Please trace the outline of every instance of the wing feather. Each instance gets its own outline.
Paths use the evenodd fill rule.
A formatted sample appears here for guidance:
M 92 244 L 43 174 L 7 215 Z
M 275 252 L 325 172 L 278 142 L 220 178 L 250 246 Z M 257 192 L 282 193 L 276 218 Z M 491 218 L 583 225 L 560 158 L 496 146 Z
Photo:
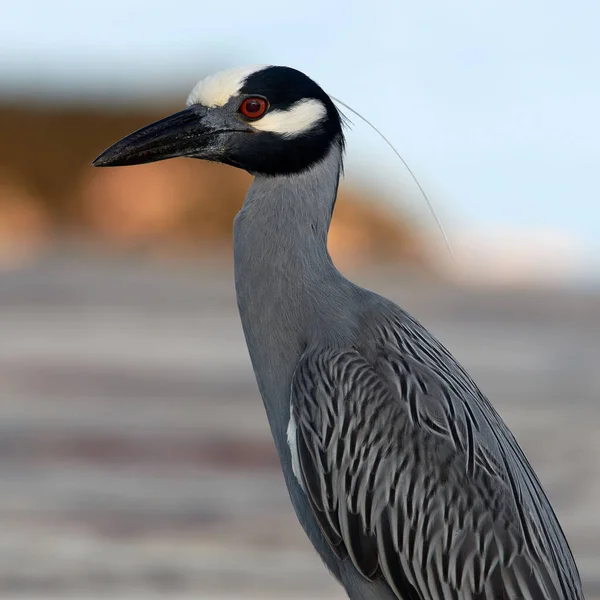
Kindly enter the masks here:
M 327 540 L 340 558 L 347 556 L 366 579 L 384 578 L 400 600 L 427 600 L 521 598 L 528 600 L 583 600 L 579 577 L 566 541 L 535 475 L 504 423 L 462 369 L 452 375 L 449 353 L 417 332 L 406 347 L 401 346 L 402 337 L 395 329 L 382 336 L 378 352 L 367 361 L 357 349 L 340 350 L 332 348 L 306 353 L 296 371 L 292 387 L 292 413 L 297 426 L 297 446 L 302 479 L 311 506 Z

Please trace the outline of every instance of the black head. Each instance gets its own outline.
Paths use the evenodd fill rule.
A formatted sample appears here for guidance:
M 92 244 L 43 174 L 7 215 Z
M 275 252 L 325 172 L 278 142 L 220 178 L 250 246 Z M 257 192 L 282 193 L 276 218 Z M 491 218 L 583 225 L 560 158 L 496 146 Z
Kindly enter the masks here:
M 298 173 L 321 161 L 335 143 L 343 147 L 342 125 L 339 113 L 331 99 L 316 83 L 299 71 L 288 67 L 268 66 L 227 70 L 208 77 L 198 83 L 189 96 L 186 109 L 141 129 L 113 145 L 94 161 L 94 166 L 115 166 L 145 163 L 180 156 L 197 158 L 225 163 L 256 173 L 271 175 Z

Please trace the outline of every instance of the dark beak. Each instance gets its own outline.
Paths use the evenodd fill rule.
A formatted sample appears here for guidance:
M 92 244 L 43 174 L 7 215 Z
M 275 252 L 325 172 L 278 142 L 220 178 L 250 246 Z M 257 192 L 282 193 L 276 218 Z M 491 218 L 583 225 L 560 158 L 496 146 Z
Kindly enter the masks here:
M 215 135 L 221 132 L 209 126 L 205 122 L 206 108 L 199 106 L 193 106 L 144 127 L 129 135 L 108 148 L 93 161 L 91 165 L 99 167 L 133 165 L 146 163 L 182 156 L 205 158 L 207 149 L 215 141 Z

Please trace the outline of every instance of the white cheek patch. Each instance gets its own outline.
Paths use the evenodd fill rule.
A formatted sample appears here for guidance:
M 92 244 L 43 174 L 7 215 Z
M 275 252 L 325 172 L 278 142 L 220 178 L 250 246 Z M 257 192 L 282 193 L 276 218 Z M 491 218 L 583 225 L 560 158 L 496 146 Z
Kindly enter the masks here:
M 276 133 L 286 137 L 295 137 L 315 127 L 321 120 L 325 118 L 327 111 L 325 105 L 320 101 L 316 99 L 305 99 L 295 103 L 289 108 L 285 110 L 274 110 L 268 113 L 258 121 L 250 123 L 252 127 L 260 131 Z
M 215 107 L 224 106 L 232 96 L 237 95 L 244 84 L 248 76 L 265 68 L 265 65 L 250 66 L 235 68 L 219 72 L 207 77 L 196 84 L 188 97 L 186 104 L 188 107 L 195 104 L 199 104 L 209 107 Z

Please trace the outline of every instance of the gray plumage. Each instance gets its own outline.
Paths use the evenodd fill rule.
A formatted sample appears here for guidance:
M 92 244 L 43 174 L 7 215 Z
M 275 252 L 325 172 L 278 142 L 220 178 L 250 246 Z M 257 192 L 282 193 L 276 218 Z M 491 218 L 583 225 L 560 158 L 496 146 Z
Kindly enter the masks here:
M 343 139 L 339 115 L 330 99 L 314 82 L 292 68 L 269 67 L 252 72 L 244 70 L 237 81 L 230 72 L 197 85 L 189 108 L 133 134 L 107 150 L 95 162 L 98 166 L 125 165 L 182 155 L 230 163 L 256 174 L 234 226 L 235 287 L 246 341 L 294 509 L 313 546 L 353 600 L 583 600 L 581 583 L 569 546 L 540 483 L 511 432 L 463 368 L 427 330 L 395 304 L 346 280 L 335 268 L 327 251 L 327 236 L 342 167 Z
M 294 506 L 311 541 L 354 600 L 388 598 L 421 600 L 521 598 L 558 600 L 583 598 L 578 572 L 560 526 L 534 473 L 510 431 L 479 389 L 443 346 L 416 321 L 396 305 L 347 281 L 334 267 L 327 252 L 326 237 L 342 159 L 336 147 L 321 165 L 292 179 L 256 178 L 235 225 L 236 284 L 241 317 L 250 353 Z M 293 414 L 300 473 L 294 474 L 286 430 Z M 359 577 L 374 584 L 354 590 Z

